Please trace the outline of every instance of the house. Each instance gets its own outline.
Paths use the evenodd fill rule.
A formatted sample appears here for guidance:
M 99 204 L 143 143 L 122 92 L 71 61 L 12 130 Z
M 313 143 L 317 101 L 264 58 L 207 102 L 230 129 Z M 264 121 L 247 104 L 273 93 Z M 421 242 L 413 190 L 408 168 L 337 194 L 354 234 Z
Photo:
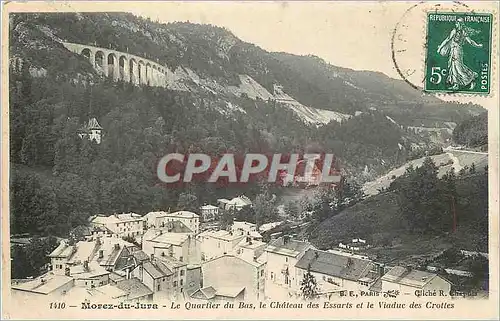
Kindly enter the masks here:
M 217 200 L 219 208 L 226 210 L 234 210 L 238 211 L 242 209 L 247 206 L 251 206 L 252 204 L 251 200 L 247 197 L 243 195 L 241 195 L 230 200 L 224 199 L 219 199 Z
M 145 285 L 155 293 L 161 291 L 170 292 L 170 289 L 172 289 L 173 276 L 173 272 L 163 263 L 153 258 L 153 260 L 149 260 L 142 263 L 136 266 L 132 272 L 131 276 L 137 278 Z
M 406 294 L 415 295 L 416 290 L 430 290 L 443 291 L 443 293 L 448 294 L 451 289 L 451 283 L 444 278 L 436 274 L 425 271 L 422 271 L 400 266 L 396 266 L 383 275 L 381 279 L 382 282 L 381 287 L 382 292 L 393 291 L 398 291 L 402 295 L 408 295 Z
M 28 280 L 12 280 L 11 287 L 12 292 L 12 297 L 18 299 L 28 302 L 33 299 L 43 297 L 50 298 L 52 297 L 57 298 L 64 294 L 74 287 L 74 279 L 68 276 L 55 273 L 51 271 L 34 279 Z
M 144 234 L 142 247 L 144 252 L 148 255 L 153 255 L 156 257 L 171 257 L 181 262 L 185 262 L 191 264 L 200 264 L 201 260 L 200 245 L 196 238 L 190 233 L 184 233 L 166 232 L 161 229 L 150 229 Z
M 289 288 L 295 287 L 297 283 L 295 267 L 297 263 L 302 257 L 306 251 L 312 248 L 311 243 L 291 239 L 287 236 L 283 236 L 271 241 L 265 250 L 265 254 L 267 263 L 267 280 L 269 284 Z
M 122 214 L 115 214 L 108 216 L 103 216 L 99 215 L 90 217 L 89 219 L 91 226 L 96 227 L 104 227 L 108 229 L 119 237 L 121 238 L 126 236 L 131 237 L 139 238 L 143 233 L 144 227 L 143 218 L 141 215 L 133 213 L 124 213 Z
M 208 286 L 197 290 L 190 297 L 194 300 L 204 301 L 223 302 L 236 302 L 243 301 L 245 297 L 245 287 L 240 287 L 222 288 L 216 289 L 212 286 Z
M 219 209 L 217 206 L 209 205 L 205 205 L 200 208 L 201 216 L 204 222 L 209 222 L 214 220 L 218 218 L 219 214 Z
M 367 259 L 363 259 L 357 256 L 352 256 L 348 254 L 333 253 L 328 251 L 322 251 L 314 249 L 309 249 L 295 265 L 297 273 L 295 287 L 299 289 L 304 276 L 309 268 L 311 273 L 315 278 L 320 289 L 325 293 L 351 290 L 362 291 L 369 291 L 370 286 L 378 279 L 381 273 L 378 265 Z
M 95 117 L 93 118 L 92 118 L 79 129 L 78 134 L 83 140 L 85 138 L 91 140 L 89 141 L 94 141 L 98 144 L 102 143 L 101 142 L 101 136 L 103 128 L 100 125 Z
M 244 300 L 256 300 L 264 298 L 265 290 L 265 271 L 266 263 L 256 258 L 249 259 L 242 257 L 227 254 L 202 263 L 202 267 L 203 281 L 203 285 L 213 287 L 220 294 L 220 289 L 232 288 L 230 289 L 241 288 L 245 288 Z
M 139 279 L 144 284 L 154 292 L 154 299 L 165 298 L 171 299 L 183 296 L 185 291 L 189 288 L 192 292 L 199 288 L 199 284 L 187 284 L 188 276 L 188 266 L 185 262 L 181 262 L 169 257 L 156 258 L 153 254 L 149 261 L 144 261 L 136 266 L 130 275 Z M 192 274 L 189 279 L 192 283 Z
M 200 244 L 201 256 L 201 261 L 207 261 L 213 258 L 227 254 L 232 253 L 240 241 L 247 237 L 242 233 L 234 233 L 231 231 L 218 230 L 220 231 L 205 231 L 201 233 L 197 236 L 197 239 Z
M 170 222 L 180 221 L 186 226 L 195 234 L 199 234 L 199 215 L 189 211 L 180 211 L 172 213 L 165 213 L 156 216 L 155 221 L 155 226 L 158 227 L 166 224 Z

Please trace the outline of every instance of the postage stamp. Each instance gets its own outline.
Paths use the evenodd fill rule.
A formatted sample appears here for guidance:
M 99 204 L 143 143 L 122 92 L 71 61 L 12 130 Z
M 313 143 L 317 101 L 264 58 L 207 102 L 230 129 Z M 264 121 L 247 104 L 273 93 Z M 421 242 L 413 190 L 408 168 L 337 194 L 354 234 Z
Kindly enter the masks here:
M 432 92 L 482 94 L 489 94 L 491 89 L 491 67 L 492 23 L 493 18 L 492 14 L 486 13 L 457 12 L 443 13 L 432 12 L 427 15 L 426 64 L 425 91 Z

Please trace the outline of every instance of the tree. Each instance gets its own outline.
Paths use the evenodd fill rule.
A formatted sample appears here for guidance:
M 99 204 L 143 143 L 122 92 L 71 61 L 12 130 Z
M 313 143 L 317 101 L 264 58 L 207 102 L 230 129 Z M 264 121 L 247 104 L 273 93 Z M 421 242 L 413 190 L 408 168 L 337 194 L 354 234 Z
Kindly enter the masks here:
M 194 195 L 186 192 L 187 193 L 181 193 L 178 200 L 177 207 L 178 210 L 197 212 L 199 207 L 198 204 L 198 200 L 197 196 Z
M 300 288 L 302 292 L 302 296 L 306 299 L 309 300 L 314 299 L 318 297 L 318 288 L 316 280 L 314 276 L 311 272 L 311 266 L 309 263 L 307 270 L 307 271 L 304 275 L 303 279 L 301 282 L 301 286 Z
M 296 201 L 290 201 L 285 204 L 284 209 L 285 212 L 290 218 L 295 219 L 299 218 L 300 214 L 300 208 Z
M 407 169 L 406 173 L 391 184 L 390 189 L 396 191 L 402 217 L 406 220 L 409 232 L 432 233 L 448 231 L 451 223 L 450 219 L 451 215 L 450 199 L 453 195 L 453 176 L 448 175 L 444 184 L 437 178 L 437 168 L 430 157 L 425 158 L 422 166 L 415 169 L 411 167 Z
M 251 223 L 255 223 L 255 212 L 252 206 L 245 206 L 240 210 L 235 212 L 235 220 L 240 221 L 245 221 Z

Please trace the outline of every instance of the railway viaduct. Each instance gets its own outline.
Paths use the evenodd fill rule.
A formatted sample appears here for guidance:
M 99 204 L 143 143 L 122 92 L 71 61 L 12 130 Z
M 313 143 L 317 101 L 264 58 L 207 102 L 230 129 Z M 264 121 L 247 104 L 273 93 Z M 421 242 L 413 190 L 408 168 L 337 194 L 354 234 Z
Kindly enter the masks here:
M 114 50 L 92 46 L 66 42 L 62 42 L 65 48 L 77 54 L 82 55 L 87 58 L 95 69 L 106 76 L 111 78 L 115 81 L 121 80 L 125 82 L 129 82 L 138 85 L 143 85 L 167 87 L 167 79 L 172 76 L 172 72 L 167 67 L 155 62 L 142 57 Z

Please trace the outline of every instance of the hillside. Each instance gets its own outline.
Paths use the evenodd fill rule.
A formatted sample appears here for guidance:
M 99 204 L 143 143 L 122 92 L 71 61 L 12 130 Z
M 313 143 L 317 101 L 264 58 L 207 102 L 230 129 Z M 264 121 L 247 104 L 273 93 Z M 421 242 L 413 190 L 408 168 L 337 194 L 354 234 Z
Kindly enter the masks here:
M 379 73 L 356 71 L 334 67 L 315 57 L 304 57 L 267 52 L 256 46 L 241 41 L 227 30 L 220 27 L 187 23 L 160 24 L 125 13 L 52 14 L 15 14 L 10 22 L 10 151 L 12 167 L 12 233 L 63 234 L 95 213 L 129 212 L 145 213 L 152 210 L 184 208 L 183 199 L 193 200 L 188 206 L 195 208 L 206 202 L 213 202 L 218 198 L 245 194 L 252 198 L 259 194 L 261 186 L 256 184 L 236 185 L 193 184 L 176 189 L 163 189 L 156 176 L 157 160 L 170 152 L 201 152 L 216 155 L 226 152 L 245 153 L 250 151 L 291 153 L 304 151 L 312 144 L 319 144 L 324 151 L 334 153 L 343 172 L 351 180 L 365 182 L 407 162 L 414 146 L 425 149 L 433 145 L 431 133 L 414 131 L 408 125 L 416 114 L 424 125 L 442 127 L 444 122 L 458 122 L 482 109 L 477 106 L 462 106 L 424 97 L 397 81 Z M 82 55 L 67 50 L 61 41 L 71 42 L 118 50 L 158 62 L 173 75 L 166 87 L 137 86 L 105 77 Z M 95 116 L 103 129 L 102 142 L 97 144 L 78 136 L 82 126 Z M 277 96 L 275 85 L 282 86 L 282 92 Z

